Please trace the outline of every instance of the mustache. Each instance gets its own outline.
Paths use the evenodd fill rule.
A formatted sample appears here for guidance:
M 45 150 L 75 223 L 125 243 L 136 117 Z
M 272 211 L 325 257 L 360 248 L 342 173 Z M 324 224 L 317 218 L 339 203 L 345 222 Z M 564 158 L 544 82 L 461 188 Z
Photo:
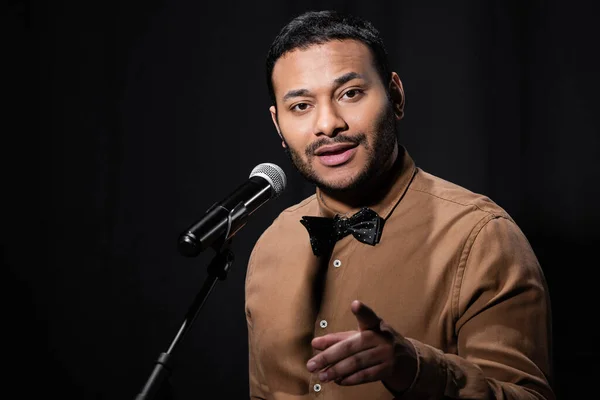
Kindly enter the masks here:
M 309 157 L 313 156 L 316 150 L 322 146 L 334 144 L 345 143 L 349 143 L 354 145 L 358 145 L 366 143 L 366 136 L 364 133 L 360 133 L 353 136 L 344 135 L 340 134 L 335 136 L 332 138 L 323 138 L 316 141 L 312 143 L 306 148 L 305 152 L 308 158 Z

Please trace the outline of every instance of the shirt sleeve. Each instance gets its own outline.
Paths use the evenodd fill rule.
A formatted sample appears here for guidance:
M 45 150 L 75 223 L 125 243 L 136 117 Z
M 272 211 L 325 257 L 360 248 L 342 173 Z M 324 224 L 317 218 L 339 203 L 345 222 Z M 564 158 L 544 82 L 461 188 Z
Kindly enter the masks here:
M 248 339 L 249 361 L 249 391 L 250 399 L 255 400 L 263 400 L 267 398 L 268 389 L 265 385 L 261 384 L 261 377 L 260 370 L 257 364 L 256 358 L 254 354 L 254 339 L 252 321 L 252 316 L 247 304 L 246 305 L 246 315 Z M 250 256 L 246 274 L 246 287 L 251 278 L 257 256 L 257 251 L 259 247 L 260 239 L 255 246 Z
M 253 350 L 251 346 L 251 339 L 252 341 L 250 330 L 251 329 L 249 326 L 249 389 L 250 399 L 257 400 L 262 400 L 266 399 L 266 394 L 267 392 L 263 390 L 265 388 L 260 383 L 259 374 L 255 359 L 253 355 Z
M 526 238 L 513 221 L 507 218 L 490 216 L 476 226 L 470 236 L 462 253 L 453 287 L 453 310 L 458 347 L 457 354 L 446 354 L 439 350 L 416 340 L 410 339 L 418 353 L 418 373 L 412 385 L 398 400 L 421 399 L 528 399 L 555 399 L 549 380 L 551 372 L 551 319 L 550 302 L 546 282 L 536 257 Z

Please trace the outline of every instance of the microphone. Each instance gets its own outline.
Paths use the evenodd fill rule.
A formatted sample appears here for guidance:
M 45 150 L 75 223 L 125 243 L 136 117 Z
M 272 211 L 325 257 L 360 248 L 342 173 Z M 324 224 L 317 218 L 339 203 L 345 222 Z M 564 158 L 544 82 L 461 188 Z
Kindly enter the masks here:
M 286 175 L 280 167 L 271 163 L 263 163 L 256 166 L 252 171 L 247 181 L 241 185 L 222 201 L 214 204 L 208 209 L 200 220 L 192 225 L 180 235 L 178 243 L 179 252 L 183 255 L 189 257 L 194 257 L 209 247 L 219 247 L 237 233 L 246 223 L 248 217 L 255 211 L 269 200 L 279 196 L 286 186 Z

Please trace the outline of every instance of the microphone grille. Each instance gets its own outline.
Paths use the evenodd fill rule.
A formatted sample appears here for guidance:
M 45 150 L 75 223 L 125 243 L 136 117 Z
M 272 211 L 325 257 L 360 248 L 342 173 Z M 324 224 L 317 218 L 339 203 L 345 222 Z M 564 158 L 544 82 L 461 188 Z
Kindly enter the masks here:
M 275 164 L 271 163 L 263 163 L 256 166 L 252 171 L 250 175 L 250 179 L 255 176 L 260 176 L 267 180 L 270 184 L 273 190 L 272 198 L 279 196 L 286 186 L 287 181 L 286 176 L 284 172 L 280 167 Z

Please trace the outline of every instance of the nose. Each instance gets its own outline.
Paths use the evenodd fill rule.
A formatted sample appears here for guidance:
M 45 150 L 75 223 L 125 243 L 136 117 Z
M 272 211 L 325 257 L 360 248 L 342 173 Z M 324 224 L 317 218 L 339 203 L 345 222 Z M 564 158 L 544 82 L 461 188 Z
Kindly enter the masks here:
M 315 135 L 317 136 L 324 135 L 330 137 L 335 137 L 338 133 L 348 129 L 347 123 L 333 104 L 324 104 L 318 108 L 315 129 Z

